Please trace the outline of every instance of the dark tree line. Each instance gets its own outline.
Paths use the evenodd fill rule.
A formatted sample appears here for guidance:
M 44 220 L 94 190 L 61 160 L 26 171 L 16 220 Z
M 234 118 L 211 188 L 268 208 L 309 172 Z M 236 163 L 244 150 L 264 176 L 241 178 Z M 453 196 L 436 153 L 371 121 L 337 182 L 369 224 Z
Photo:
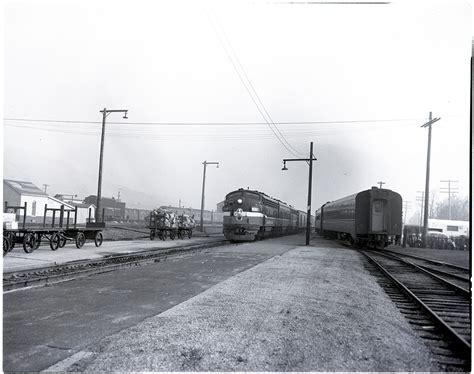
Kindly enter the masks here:
M 451 220 L 458 220 L 469 221 L 469 216 L 470 206 L 468 197 L 460 198 L 451 195 L 450 204 L 449 203 L 449 199 L 446 199 L 436 204 L 436 206 L 434 210 L 434 214 L 433 218 L 442 219 L 449 220 L 449 205 L 451 206 Z

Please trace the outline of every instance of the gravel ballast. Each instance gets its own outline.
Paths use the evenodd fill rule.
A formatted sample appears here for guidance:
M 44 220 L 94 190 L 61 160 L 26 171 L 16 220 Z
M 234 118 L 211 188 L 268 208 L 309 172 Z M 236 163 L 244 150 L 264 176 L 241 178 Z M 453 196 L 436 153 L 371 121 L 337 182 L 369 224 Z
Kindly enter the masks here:
M 433 371 L 439 370 L 429 351 L 364 266 L 364 258 L 355 251 L 333 247 L 321 241 L 318 247 L 298 247 L 280 256 L 275 257 L 239 274 L 172 308 L 135 326 L 108 337 L 83 350 L 93 353 L 91 357 L 68 368 L 73 371 L 306 371 Z

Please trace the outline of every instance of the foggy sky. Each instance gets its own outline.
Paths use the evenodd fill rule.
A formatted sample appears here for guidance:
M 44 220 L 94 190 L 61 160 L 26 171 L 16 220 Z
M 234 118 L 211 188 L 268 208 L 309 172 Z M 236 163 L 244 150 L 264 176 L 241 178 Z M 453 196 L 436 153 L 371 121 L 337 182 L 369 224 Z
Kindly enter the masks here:
M 417 211 L 416 192 L 424 190 L 426 162 L 427 130 L 420 128 L 431 112 L 442 119 L 433 125 L 431 187 L 438 201 L 448 196 L 439 194 L 440 179 L 458 180 L 459 197 L 469 194 L 469 107 L 471 36 L 471 9 L 467 2 L 422 3 L 400 2 L 384 5 L 320 5 L 312 4 L 178 2 L 114 1 L 11 1 L 5 8 L 4 80 L 4 118 L 101 122 L 100 109 L 128 109 L 128 121 L 113 113 L 107 119 L 102 196 L 116 196 L 120 188 L 122 199 L 130 206 L 148 208 L 165 204 L 200 207 L 203 161 L 220 161 L 220 167 L 208 166 L 206 182 L 206 208 L 211 209 L 231 191 L 239 187 L 257 189 L 305 210 L 308 184 L 308 167 L 305 162 L 287 164 L 289 171 L 281 171 L 283 158 L 302 157 L 287 150 L 274 135 L 241 81 L 247 77 L 274 123 L 293 122 L 276 126 L 293 148 L 307 157 L 311 140 L 314 144 L 313 211 L 323 203 L 372 187 L 380 180 L 412 203 L 408 216 Z M 49 185 L 48 192 L 86 196 L 97 192 L 100 123 L 62 123 L 4 120 L 4 177 Z M 140 125 L 135 122 L 172 123 L 219 123 L 223 125 Z M 340 123 L 293 124 L 307 121 Z M 347 123 L 342 122 L 380 120 L 384 121 Z M 234 125 L 228 123 L 255 123 Z

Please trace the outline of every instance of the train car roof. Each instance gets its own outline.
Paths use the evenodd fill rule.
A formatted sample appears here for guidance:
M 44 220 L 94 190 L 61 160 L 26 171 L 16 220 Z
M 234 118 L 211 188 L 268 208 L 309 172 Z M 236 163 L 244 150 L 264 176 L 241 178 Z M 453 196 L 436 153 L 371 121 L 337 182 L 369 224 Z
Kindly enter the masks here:
M 246 192 L 260 195 L 264 197 L 266 199 L 282 205 L 287 208 L 299 211 L 299 210 L 288 204 L 280 200 L 270 196 L 262 192 L 255 190 L 253 190 L 240 188 L 237 190 L 229 192 L 226 196 L 226 198 L 230 195 L 239 192 Z
M 381 189 L 376 187 L 372 187 L 371 189 L 364 190 L 348 196 L 329 202 L 323 205 L 325 207 L 329 207 L 333 205 L 341 205 L 345 203 L 346 202 L 354 201 L 357 197 L 358 195 L 368 193 L 371 191 L 376 190 L 383 191 L 387 191 L 387 192 L 399 195 L 398 193 L 389 189 Z

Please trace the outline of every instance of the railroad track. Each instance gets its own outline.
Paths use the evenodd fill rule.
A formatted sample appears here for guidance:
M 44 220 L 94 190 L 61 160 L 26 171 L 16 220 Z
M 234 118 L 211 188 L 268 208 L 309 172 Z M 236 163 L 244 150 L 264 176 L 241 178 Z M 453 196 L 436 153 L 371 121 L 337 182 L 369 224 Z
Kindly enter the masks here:
M 368 267 L 370 271 L 376 273 L 378 281 L 411 325 L 425 341 L 435 356 L 440 365 L 447 371 L 470 371 L 471 355 L 471 336 L 470 305 L 471 299 L 469 290 L 447 279 L 445 275 L 437 274 L 412 262 L 390 253 L 379 252 L 367 250 L 360 250 L 370 261 Z
M 469 268 L 437 260 L 427 258 L 410 254 L 388 251 L 384 251 L 398 257 L 408 259 L 415 264 L 429 271 L 439 275 L 444 278 L 468 290 L 470 286 L 470 270 Z
M 51 266 L 20 272 L 4 273 L 3 278 L 3 291 L 10 291 L 27 287 L 38 287 L 91 275 L 115 270 L 119 268 L 144 264 L 162 261 L 169 257 L 224 245 L 229 244 L 228 240 L 219 240 L 214 242 L 191 244 L 175 248 L 155 250 L 148 250 L 129 254 L 111 255 L 100 259 L 75 261 L 60 265 Z

